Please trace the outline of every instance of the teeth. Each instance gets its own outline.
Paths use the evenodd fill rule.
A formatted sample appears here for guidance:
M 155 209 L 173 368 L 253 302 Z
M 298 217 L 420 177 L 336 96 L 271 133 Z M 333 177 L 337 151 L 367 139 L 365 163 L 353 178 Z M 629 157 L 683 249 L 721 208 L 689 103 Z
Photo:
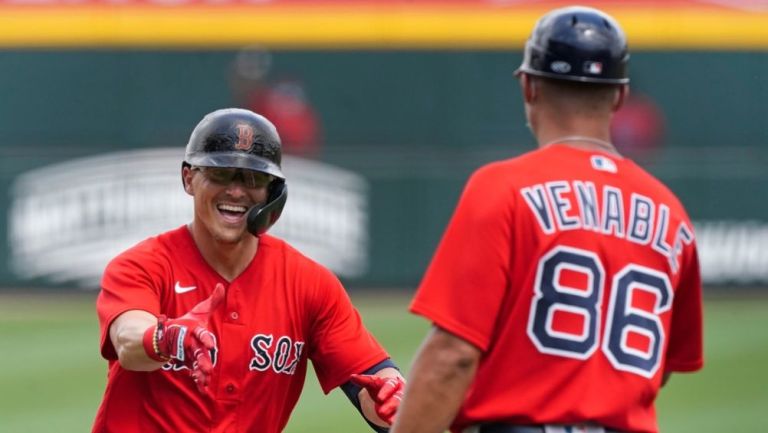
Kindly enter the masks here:
M 217 209 L 221 210 L 233 212 L 238 212 L 242 213 L 246 212 L 247 208 L 243 206 L 239 206 L 223 204 L 219 204 Z

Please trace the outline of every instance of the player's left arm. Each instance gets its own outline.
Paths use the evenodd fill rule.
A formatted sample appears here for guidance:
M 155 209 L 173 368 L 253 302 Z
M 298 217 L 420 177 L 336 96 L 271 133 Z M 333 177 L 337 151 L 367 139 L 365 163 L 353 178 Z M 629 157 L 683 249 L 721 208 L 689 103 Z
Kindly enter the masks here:
M 405 385 L 404 379 L 400 372 L 391 360 L 387 359 L 364 371 L 359 374 L 353 374 L 348 382 L 342 384 L 341 388 L 352 403 L 363 416 L 367 423 L 376 431 L 380 433 L 386 433 L 391 425 L 395 416 L 401 400 Z
M 314 281 L 306 286 L 315 289 L 309 291 L 307 299 L 309 313 L 312 318 L 312 343 L 309 347 L 308 357 L 312 361 L 322 389 L 326 393 L 337 387 L 341 388 L 369 425 L 377 432 L 387 432 L 400 401 L 404 386 L 404 380 L 397 367 L 374 337 L 365 327 L 359 313 L 354 307 L 347 293 L 336 276 L 324 268 L 317 266 Z
M 482 353 L 480 349 L 463 339 L 435 325 L 424 341 L 415 358 L 402 403 L 390 433 L 441 433 L 448 429 L 455 417 L 474 378 Z

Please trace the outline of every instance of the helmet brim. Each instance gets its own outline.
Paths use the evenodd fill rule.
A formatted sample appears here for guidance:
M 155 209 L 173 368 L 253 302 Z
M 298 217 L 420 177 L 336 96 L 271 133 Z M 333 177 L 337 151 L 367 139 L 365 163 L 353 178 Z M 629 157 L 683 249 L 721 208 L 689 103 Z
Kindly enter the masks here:
M 208 167 L 216 167 L 239 168 L 257 171 L 272 175 L 282 179 L 286 178 L 278 165 L 268 159 L 240 152 L 213 152 L 211 153 L 195 153 L 187 155 L 185 161 L 193 166 Z
M 626 84 L 630 82 L 630 78 L 602 78 L 581 76 L 561 74 L 551 73 L 540 71 L 522 65 L 514 71 L 514 76 L 519 77 L 522 73 L 551 79 L 578 82 L 600 84 Z

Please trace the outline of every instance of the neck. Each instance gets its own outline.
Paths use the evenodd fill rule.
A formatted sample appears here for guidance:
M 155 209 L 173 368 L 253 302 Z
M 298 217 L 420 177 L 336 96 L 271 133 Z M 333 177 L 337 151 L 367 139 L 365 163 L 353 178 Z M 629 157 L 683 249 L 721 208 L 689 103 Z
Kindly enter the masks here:
M 618 152 L 611 142 L 592 137 L 584 136 L 577 136 L 567 136 L 559 137 L 549 142 L 540 145 L 541 148 L 556 144 L 563 144 L 568 146 L 581 148 L 589 150 L 600 150 L 618 155 Z
M 586 121 L 584 122 L 572 122 L 573 127 L 568 127 L 566 122 L 563 126 L 551 127 L 541 127 L 536 136 L 539 147 L 544 147 L 558 143 L 580 148 L 591 150 L 600 150 L 617 154 L 619 153 L 610 141 L 610 131 L 607 122 L 592 123 Z
M 243 238 L 237 241 L 231 242 L 227 242 L 217 239 L 203 228 L 201 224 L 195 224 L 193 221 L 188 227 L 197 247 L 205 261 L 222 277 L 230 282 L 238 276 L 249 266 L 257 251 L 258 247 L 258 238 L 247 233 L 243 233 Z
M 565 107 L 551 102 L 541 103 L 531 106 L 530 123 L 535 127 L 533 132 L 540 144 L 549 143 L 560 137 L 574 136 L 589 137 L 604 141 L 610 141 L 610 128 L 612 112 L 605 110 L 590 110 L 586 108 L 579 110 L 570 106 Z

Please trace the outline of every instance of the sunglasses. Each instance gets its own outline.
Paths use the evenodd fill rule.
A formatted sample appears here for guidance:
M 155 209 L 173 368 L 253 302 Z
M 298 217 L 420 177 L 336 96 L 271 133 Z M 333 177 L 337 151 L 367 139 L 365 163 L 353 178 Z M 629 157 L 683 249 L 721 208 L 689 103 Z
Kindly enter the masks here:
M 200 167 L 194 166 L 192 170 L 199 170 L 209 180 L 220 185 L 228 185 L 238 179 L 246 188 L 259 188 L 267 186 L 273 180 L 273 176 L 268 174 L 252 170 L 236 168 L 220 167 Z

